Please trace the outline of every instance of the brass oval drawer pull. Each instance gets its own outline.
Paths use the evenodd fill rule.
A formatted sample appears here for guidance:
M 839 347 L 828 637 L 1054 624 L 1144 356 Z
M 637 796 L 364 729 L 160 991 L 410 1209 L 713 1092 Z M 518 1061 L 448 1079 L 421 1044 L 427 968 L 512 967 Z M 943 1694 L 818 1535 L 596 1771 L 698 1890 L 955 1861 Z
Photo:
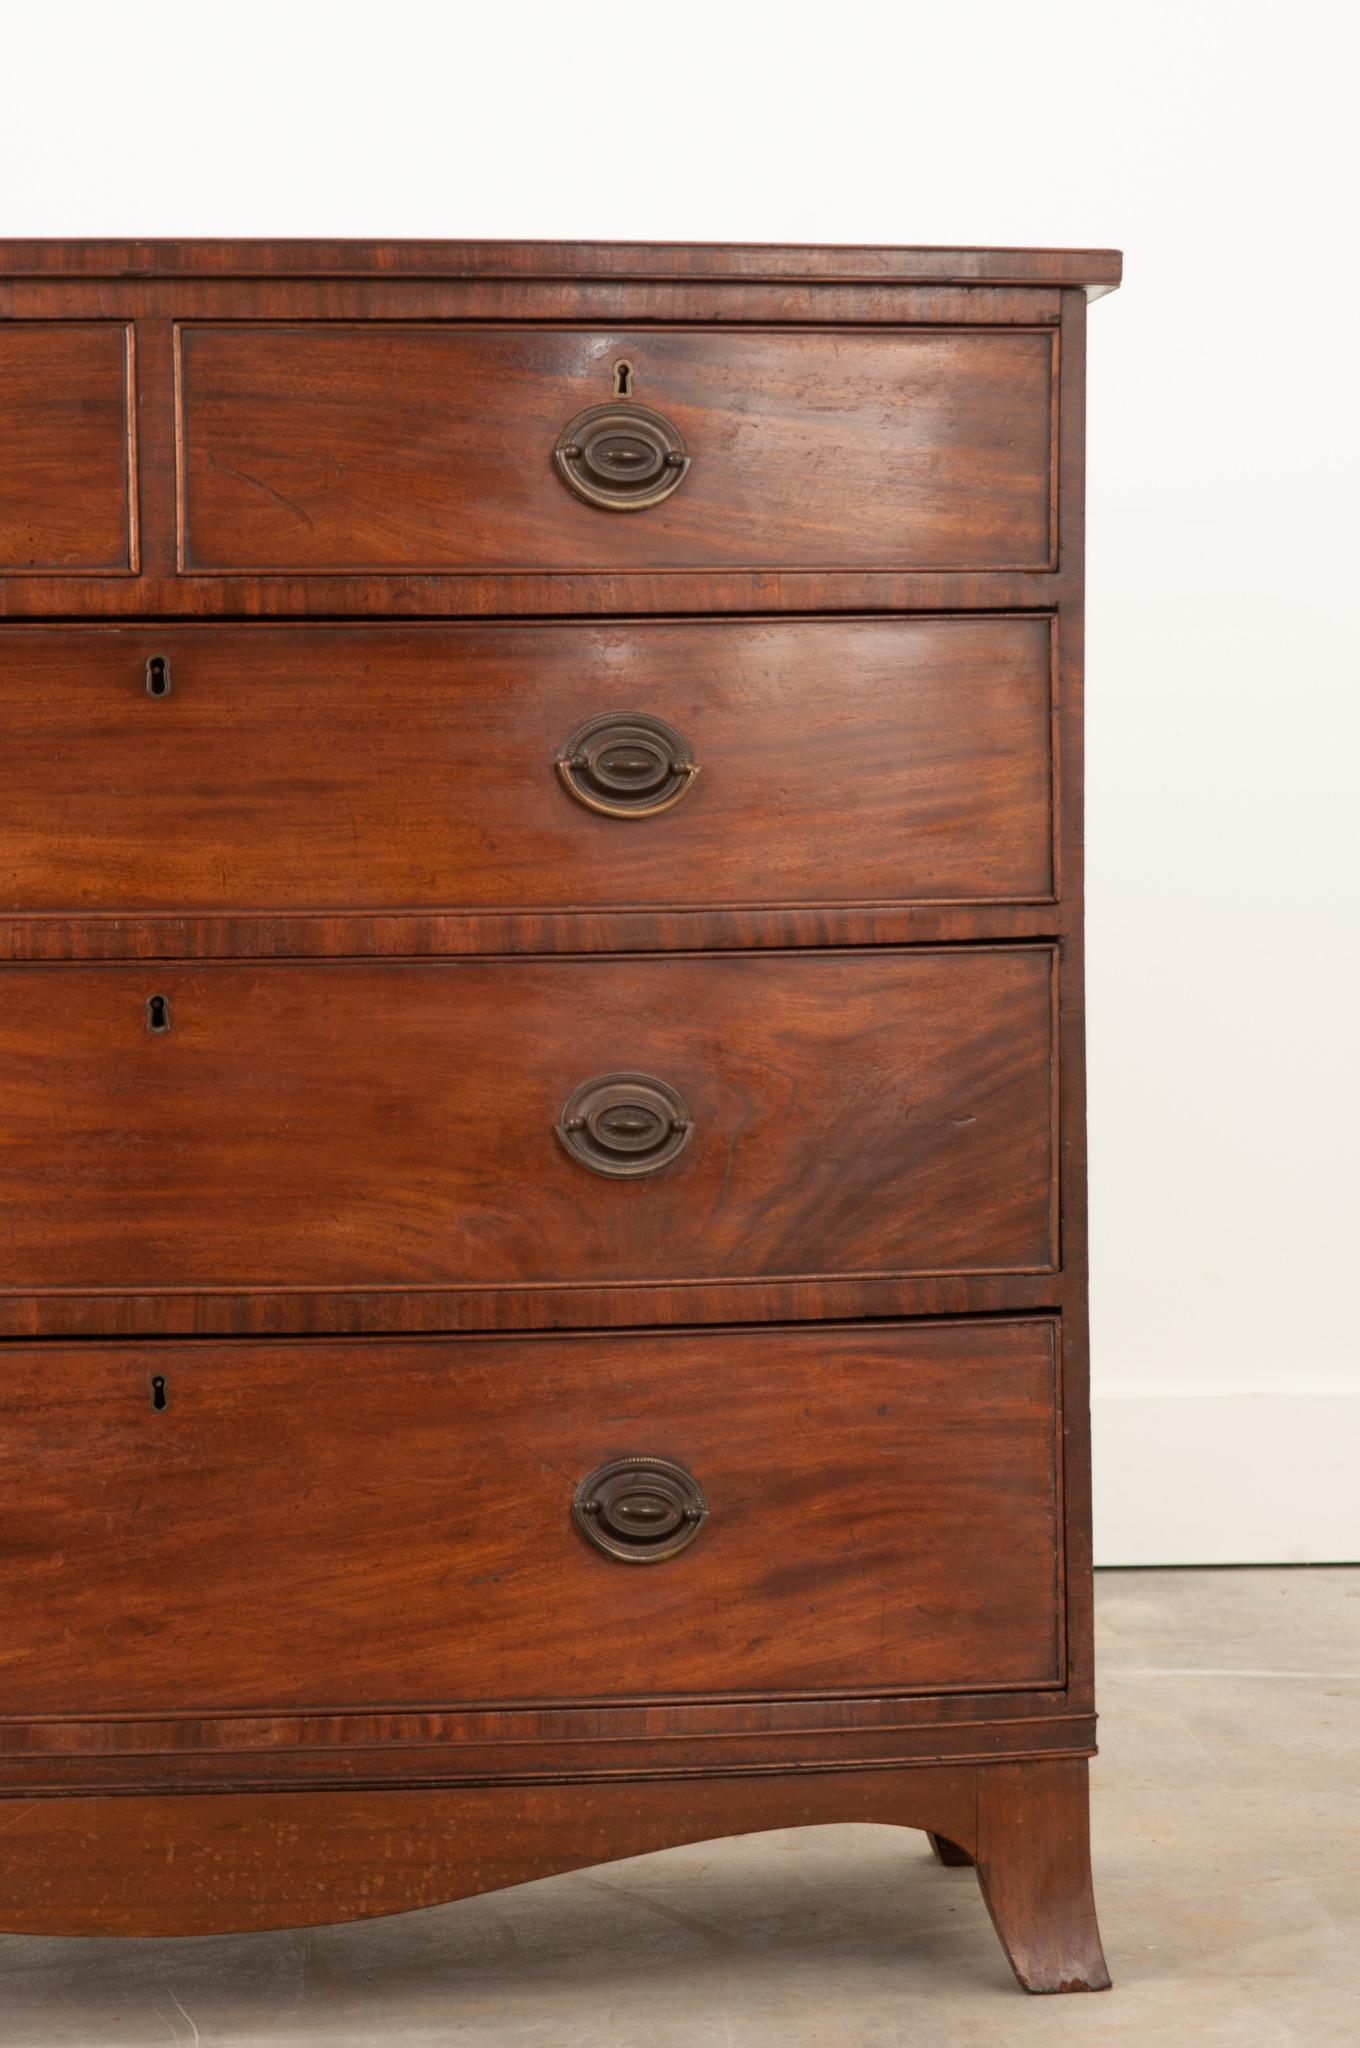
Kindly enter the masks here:
M 571 1157 L 597 1174 L 628 1179 L 656 1173 L 678 1157 L 688 1143 L 694 1127 L 681 1096 L 666 1083 L 640 1072 L 619 1072 L 598 1077 L 576 1087 L 565 1106 L 556 1132 Z
M 589 1543 L 609 1555 L 629 1563 L 654 1563 L 675 1555 L 696 1539 L 710 1510 L 699 1482 L 675 1461 L 660 1457 L 632 1456 L 612 1460 L 591 1473 L 577 1488 L 571 1509 L 576 1527 Z
M 634 511 L 658 503 L 676 490 L 688 469 L 691 460 L 679 431 L 660 414 L 634 403 L 617 401 L 587 409 L 570 420 L 559 436 L 553 456 L 560 476 L 575 495 L 594 506 L 616 511 Z
M 557 769 L 569 793 L 581 804 L 604 815 L 626 819 L 646 818 L 671 807 L 683 797 L 699 771 L 682 736 L 660 719 L 637 713 L 601 714 L 573 730 L 557 757 Z

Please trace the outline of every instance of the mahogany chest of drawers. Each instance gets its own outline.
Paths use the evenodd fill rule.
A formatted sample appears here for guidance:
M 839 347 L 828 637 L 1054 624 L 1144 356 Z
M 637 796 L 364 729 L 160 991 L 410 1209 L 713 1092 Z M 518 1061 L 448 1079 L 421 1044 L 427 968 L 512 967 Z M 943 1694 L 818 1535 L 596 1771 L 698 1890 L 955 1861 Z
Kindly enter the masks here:
M 0 1928 L 132 1934 L 284 1926 L 392 1912 L 684 1840 L 797 1823 L 875 1819 L 927 1831 L 944 1862 L 970 1861 L 1020 1981 L 1035 1991 L 1103 1986 L 1085 1827 L 1093 1722 L 1086 1373 L 1080 817 L 1083 347 L 1087 299 L 1119 281 L 1111 253 L 503 244 L 0 244 L 0 1242 Z

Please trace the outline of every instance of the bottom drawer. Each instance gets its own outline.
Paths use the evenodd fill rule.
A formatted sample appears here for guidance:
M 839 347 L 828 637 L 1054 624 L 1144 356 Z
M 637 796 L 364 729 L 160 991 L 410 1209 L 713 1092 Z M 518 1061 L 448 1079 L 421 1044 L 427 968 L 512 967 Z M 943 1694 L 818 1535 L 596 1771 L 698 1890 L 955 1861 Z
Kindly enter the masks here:
M 1053 1320 L 539 1337 L 0 1347 L 0 1566 L 7 1624 L 0 1645 L 0 1714 L 35 1717 L 230 1708 L 331 1708 L 800 1691 L 925 1691 L 1053 1685 L 1061 1680 L 1058 1398 Z M 595 1478 L 599 1468 L 630 1458 L 647 1462 Z

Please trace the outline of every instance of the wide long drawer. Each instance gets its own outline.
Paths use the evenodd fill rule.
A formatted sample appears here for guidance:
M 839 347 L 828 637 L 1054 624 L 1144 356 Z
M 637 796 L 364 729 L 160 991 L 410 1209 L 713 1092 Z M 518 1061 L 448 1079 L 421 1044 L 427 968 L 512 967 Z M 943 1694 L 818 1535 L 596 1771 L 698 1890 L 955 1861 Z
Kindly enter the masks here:
M 1053 1322 L 1027 1321 L 460 1341 L 0 1347 L 0 1563 L 7 1603 L 0 1657 L 0 1715 L 27 1716 L 232 1708 L 332 1708 L 736 1692 L 1031 1687 L 1061 1682 L 1059 1435 Z
M 1056 331 L 1019 329 L 557 328 L 328 322 L 185 324 L 179 332 L 180 562 L 186 572 L 392 573 L 767 569 L 1050 569 L 1055 561 Z
M 1043 617 L 961 617 L 456 626 L 0 628 L 0 732 L 6 791 L 0 826 L 0 912 L 134 913 L 719 908 L 1045 898 L 1053 891 L 1050 627 Z
M 1055 1259 L 1053 948 L 998 948 L 388 963 L 8 967 L 0 971 L 0 1260 L 8 1291 L 492 1286 L 1048 1269 Z

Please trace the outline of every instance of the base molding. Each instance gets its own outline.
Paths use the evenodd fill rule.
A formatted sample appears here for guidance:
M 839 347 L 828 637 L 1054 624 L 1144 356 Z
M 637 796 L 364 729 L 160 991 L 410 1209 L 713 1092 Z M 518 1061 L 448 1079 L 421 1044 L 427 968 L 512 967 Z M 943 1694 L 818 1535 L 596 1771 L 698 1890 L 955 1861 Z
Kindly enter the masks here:
M 418 1735 L 398 1716 L 347 1717 L 297 1716 L 274 1722 L 52 1722 L 0 1727 L 0 1799 L 112 1793 L 150 1798 L 181 1793 L 451 1791 L 482 1785 L 554 1785 L 562 1782 L 739 1779 L 767 1773 L 783 1779 L 820 1772 L 880 1771 L 1093 1755 L 1096 1723 L 1092 1714 L 1038 1714 L 936 1723 L 906 1715 L 924 1702 L 841 1701 L 807 1713 L 801 1703 L 771 1702 L 752 1710 L 753 1727 L 718 1711 L 705 1723 L 702 1710 L 683 1706 L 655 1709 L 650 1730 L 631 1709 L 606 1709 L 591 1718 L 579 1709 L 555 1718 L 551 1734 L 533 1714 L 494 1717 L 469 1713 L 427 1717 Z
M 133 1936 L 233 1932 L 323 1924 L 403 1912 L 671 1846 L 742 1833 L 832 1822 L 876 1822 L 926 1830 L 974 1860 L 983 1894 L 1017 1977 L 1028 1990 L 1097 1989 L 1108 1984 L 1090 1893 L 1086 1759 L 1045 1759 L 1022 1762 L 739 1777 L 469 1787 L 453 1790 L 296 1791 L 26 1798 L 0 1800 L 0 1929 L 14 1933 Z

